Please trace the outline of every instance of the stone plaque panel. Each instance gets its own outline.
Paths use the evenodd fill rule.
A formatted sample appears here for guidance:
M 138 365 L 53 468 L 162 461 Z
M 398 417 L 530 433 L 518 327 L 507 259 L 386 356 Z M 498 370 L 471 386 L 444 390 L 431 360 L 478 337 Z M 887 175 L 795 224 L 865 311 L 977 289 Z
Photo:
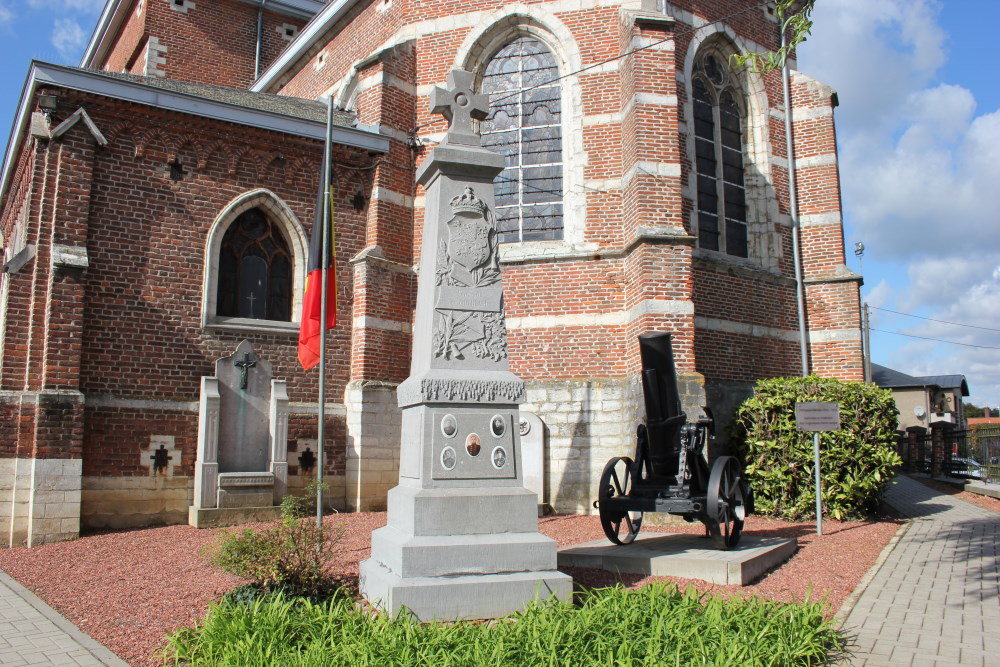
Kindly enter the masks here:
M 515 451 L 515 430 L 517 423 L 517 412 L 506 409 L 462 409 L 456 408 L 432 409 L 432 431 L 431 438 L 432 460 L 432 475 L 434 479 L 512 479 L 517 477 L 517 465 Z

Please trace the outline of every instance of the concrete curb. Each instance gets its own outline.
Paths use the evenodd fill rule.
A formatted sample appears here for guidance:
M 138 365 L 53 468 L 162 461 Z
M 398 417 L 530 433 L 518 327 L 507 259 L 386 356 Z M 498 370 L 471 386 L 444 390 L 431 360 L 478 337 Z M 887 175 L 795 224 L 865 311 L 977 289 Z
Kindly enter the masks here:
M 0 569 L 0 584 L 8 587 L 18 596 L 47 620 L 52 623 L 60 630 L 68 635 L 83 648 L 90 652 L 93 657 L 109 667 L 129 667 L 129 665 L 107 648 L 86 634 L 29 590 L 16 581 L 5 572 Z
M 839 628 L 843 628 L 844 623 L 857 602 L 898 543 L 909 529 L 912 524 L 912 520 L 906 520 L 899 528 L 880 553 L 876 560 L 868 570 L 851 593 L 844 601 L 834 616 Z

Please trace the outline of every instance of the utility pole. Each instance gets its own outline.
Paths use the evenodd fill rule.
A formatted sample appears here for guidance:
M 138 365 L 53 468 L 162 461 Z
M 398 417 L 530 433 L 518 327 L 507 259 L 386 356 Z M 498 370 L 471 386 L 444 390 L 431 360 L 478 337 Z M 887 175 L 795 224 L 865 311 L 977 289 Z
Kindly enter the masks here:
M 863 290 L 860 290 L 862 298 L 862 317 L 863 351 L 863 370 L 864 382 L 868 383 L 872 381 L 871 368 L 870 332 L 869 319 L 869 307 L 863 298 Z M 862 287 L 863 285 L 863 257 L 865 249 L 864 243 L 859 241 L 854 244 L 854 250 L 859 262 L 859 268 L 862 278 Z

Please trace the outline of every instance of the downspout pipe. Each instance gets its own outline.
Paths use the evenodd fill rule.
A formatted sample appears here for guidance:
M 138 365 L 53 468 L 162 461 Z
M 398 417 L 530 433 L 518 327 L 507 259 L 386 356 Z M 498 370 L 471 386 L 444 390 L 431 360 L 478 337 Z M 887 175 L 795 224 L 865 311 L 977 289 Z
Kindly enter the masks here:
M 790 84 L 790 70 L 786 56 L 782 68 L 782 81 L 784 104 L 786 150 L 788 165 L 789 209 L 792 228 L 792 238 L 793 260 L 795 274 L 800 347 L 801 353 L 801 372 L 803 377 L 808 376 L 810 371 L 808 344 L 805 314 L 805 289 L 803 277 L 801 257 L 801 238 L 797 191 L 796 172 L 792 126 L 792 114 Z M 783 21 L 780 27 L 782 50 L 786 45 L 786 26 Z
M 260 70 L 262 47 L 263 25 L 263 13 L 267 0 L 261 0 L 260 6 L 258 12 L 257 29 L 256 50 L 255 61 L 254 80 L 256 81 L 260 75 Z

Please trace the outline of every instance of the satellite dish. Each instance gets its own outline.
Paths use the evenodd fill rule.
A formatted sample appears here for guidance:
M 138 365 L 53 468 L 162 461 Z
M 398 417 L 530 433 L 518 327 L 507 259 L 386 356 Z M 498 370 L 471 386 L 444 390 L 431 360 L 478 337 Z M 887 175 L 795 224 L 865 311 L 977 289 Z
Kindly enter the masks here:
M 925 410 L 923 406 L 916 406 L 913 410 L 914 413 L 916 417 L 921 418 L 925 415 Z

